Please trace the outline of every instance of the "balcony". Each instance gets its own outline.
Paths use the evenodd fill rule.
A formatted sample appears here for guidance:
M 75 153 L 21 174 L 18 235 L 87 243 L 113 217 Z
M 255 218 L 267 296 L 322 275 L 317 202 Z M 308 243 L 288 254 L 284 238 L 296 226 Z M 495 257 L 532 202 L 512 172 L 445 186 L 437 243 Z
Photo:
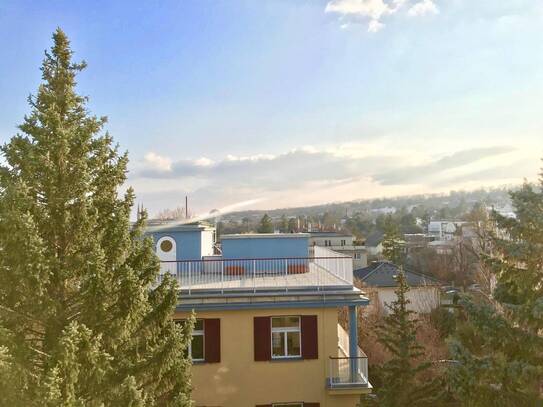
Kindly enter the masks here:
M 225 259 L 221 257 L 211 256 L 202 260 L 188 261 L 161 261 L 161 273 L 159 277 L 159 283 L 163 278 L 165 274 L 170 274 L 177 280 L 181 293 L 185 295 L 200 293 L 220 293 L 236 291 L 262 292 L 266 291 L 327 290 L 342 288 L 352 288 L 353 281 L 352 258 L 336 252 L 316 246 L 309 257 L 279 258 L 257 258 Z
M 352 393 L 363 393 L 370 392 L 372 388 L 368 378 L 368 359 L 364 352 L 358 347 L 356 356 L 349 356 L 349 337 L 346 331 L 338 324 L 338 357 L 329 357 L 329 362 L 327 378 L 327 387 L 332 393 L 343 394 L 347 392 Z

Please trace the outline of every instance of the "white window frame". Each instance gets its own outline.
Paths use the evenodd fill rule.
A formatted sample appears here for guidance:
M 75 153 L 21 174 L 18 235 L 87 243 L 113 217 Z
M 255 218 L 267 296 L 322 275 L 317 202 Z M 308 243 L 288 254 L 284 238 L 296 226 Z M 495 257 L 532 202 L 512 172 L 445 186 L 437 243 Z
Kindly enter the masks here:
M 188 353 L 190 356 L 192 361 L 195 362 L 204 362 L 205 360 L 205 324 L 203 320 L 204 319 L 197 319 L 197 321 L 202 321 L 202 329 L 200 330 L 193 330 L 191 340 L 188 345 Z M 203 340 L 202 341 L 202 358 L 193 358 L 192 351 L 192 339 L 196 336 L 202 336 Z
M 271 358 L 275 360 L 276 359 L 297 359 L 302 357 L 302 343 L 301 320 L 301 316 L 293 315 L 282 315 L 280 316 L 274 316 L 270 318 L 271 335 Z M 300 350 L 298 355 L 288 355 L 288 341 L 287 337 L 289 332 L 298 333 L 300 343 L 299 344 L 299 350 Z M 284 341 L 283 345 L 284 355 L 276 356 L 273 352 L 273 333 L 285 333 L 284 337 Z M 273 318 L 277 319 L 282 318 L 298 318 L 298 327 L 273 327 Z

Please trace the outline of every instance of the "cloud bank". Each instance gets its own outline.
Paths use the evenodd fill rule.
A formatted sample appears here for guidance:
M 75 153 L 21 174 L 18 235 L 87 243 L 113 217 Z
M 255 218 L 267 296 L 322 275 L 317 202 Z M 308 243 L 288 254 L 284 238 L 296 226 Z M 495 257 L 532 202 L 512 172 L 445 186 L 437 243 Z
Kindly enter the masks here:
M 398 148 L 382 150 L 374 146 L 354 143 L 331 148 L 323 147 L 303 147 L 277 154 L 260 154 L 249 156 L 228 155 L 217 159 L 203 157 L 192 159 L 176 159 L 149 152 L 132 170 L 129 181 L 136 189 L 139 198 L 153 213 L 167 207 L 174 207 L 182 203 L 185 194 L 189 194 L 191 202 L 201 211 L 212 209 L 242 201 L 256 199 L 260 208 L 284 207 L 404 194 L 442 192 L 452 189 L 473 187 L 483 184 L 501 184 L 520 181 L 523 176 L 531 175 L 523 158 L 523 152 L 516 148 L 505 145 L 477 147 L 442 153 L 426 153 Z

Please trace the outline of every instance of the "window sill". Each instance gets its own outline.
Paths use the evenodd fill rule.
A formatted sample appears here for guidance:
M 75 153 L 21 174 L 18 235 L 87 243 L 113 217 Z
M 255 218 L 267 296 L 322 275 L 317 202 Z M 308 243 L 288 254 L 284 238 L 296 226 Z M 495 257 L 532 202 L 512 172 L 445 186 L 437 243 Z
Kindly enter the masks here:
M 272 362 L 285 362 L 300 361 L 305 360 L 300 356 L 294 356 L 290 357 L 280 357 L 276 358 L 272 357 L 270 360 Z

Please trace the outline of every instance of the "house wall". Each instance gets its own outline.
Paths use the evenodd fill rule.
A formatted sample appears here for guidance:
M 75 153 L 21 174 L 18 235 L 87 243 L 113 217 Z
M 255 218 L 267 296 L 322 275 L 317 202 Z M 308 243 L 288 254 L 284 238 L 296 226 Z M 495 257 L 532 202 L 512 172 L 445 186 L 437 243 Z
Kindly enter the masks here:
M 155 244 L 162 236 L 171 236 L 176 242 L 176 250 L 177 260 L 200 260 L 202 256 L 202 240 L 201 231 L 196 230 L 194 231 L 176 231 L 154 232 L 150 234 L 154 237 Z
M 405 296 L 411 301 L 407 308 L 418 313 L 427 313 L 438 307 L 440 303 L 440 293 L 438 288 L 434 286 L 426 286 L 422 287 L 411 287 Z M 372 287 L 377 293 L 380 305 L 386 313 L 387 311 L 385 304 L 389 304 L 396 300 L 397 296 L 394 292 L 395 288 L 393 287 L 378 287 L 380 288 Z
M 265 237 L 256 235 L 238 236 L 231 238 L 224 237 L 221 241 L 223 258 L 228 259 L 263 258 L 277 258 L 304 257 L 308 257 L 308 239 L 307 235 L 301 235 L 297 236 L 293 234 L 291 235 L 276 236 L 272 235 Z
M 176 260 L 199 260 L 204 256 L 213 255 L 214 235 L 214 230 L 166 230 L 164 231 L 148 233 L 153 237 L 155 244 L 163 237 L 167 236 L 175 240 L 176 246 Z
M 195 364 L 192 369 L 193 397 L 197 406 L 248 407 L 276 402 L 293 402 L 300 401 L 320 403 L 321 407 L 355 407 L 360 396 L 354 394 L 330 395 L 326 387 L 327 368 L 330 356 L 338 356 L 337 308 L 306 308 L 285 309 L 218 311 L 199 311 L 196 316 L 202 318 L 220 318 L 221 354 L 221 363 Z M 257 316 L 276 316 L 279 315 L 317 315 L 318 333 L 318 359 L 307 360 L 271 361 L 254 361 L 254 335 L 253 318 Z M 187 318 L 187 313 L 176 313 L 176 318 Z
M 309 245 L 315 245 L 324 247 L 328 246 L 325 241 L 330 241 L 330 246 L 353 246 L 353 236 L 320 236 L 316 235 L 309 238 Z M 345 244 L 341 244 L 342 241 L 345 241 Z

